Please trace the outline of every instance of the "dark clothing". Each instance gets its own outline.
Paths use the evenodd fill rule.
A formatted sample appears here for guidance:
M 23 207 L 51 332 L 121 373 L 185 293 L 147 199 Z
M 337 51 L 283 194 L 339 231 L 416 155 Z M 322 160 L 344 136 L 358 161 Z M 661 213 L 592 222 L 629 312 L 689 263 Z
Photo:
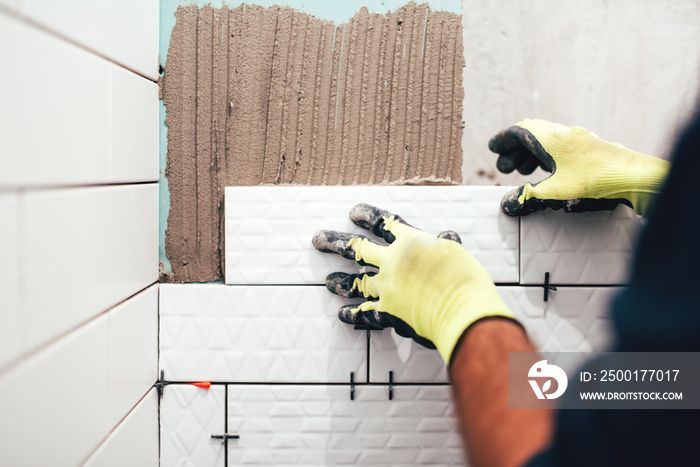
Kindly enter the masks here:
M 611 316 L 616 335 L 615 350 L 630 352 L 655 352 L 659 351 L 700 352 L 700 181 L 700 111 L 695 116 L 674 149 L 671 172 L 638 243 L 630 286 L 614 300 Z M 700 439 L 700 410 L 562 410 L 557 415 L 554 441 L 551 447 L 533 459 L 528 465 L 532 467 L 567 466 L 669 466 L 700 465 L 700 451 L 696 444 Z

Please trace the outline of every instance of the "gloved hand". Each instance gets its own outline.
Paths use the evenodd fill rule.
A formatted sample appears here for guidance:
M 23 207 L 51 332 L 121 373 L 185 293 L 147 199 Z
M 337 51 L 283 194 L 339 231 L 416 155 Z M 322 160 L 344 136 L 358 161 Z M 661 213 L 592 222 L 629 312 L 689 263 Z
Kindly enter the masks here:
M 501 203 L 502 211 L 511 216 L 524 215 L 547 208 L 558 209 L 562 208 L 567 212 L 576 212 L 614 209 L 620 203 L 630 206 L 639 214 L 646 216 L 654 198 L 660 192 L 670 167 L 667 161 L 630 150 L 619 144 L 605 141 L 586 129 L 531 119 L 521 121 L 493 137 L 489 143 L 489 148 L 500 155 L 497 162 L 498 169 L 505 174 L 517 169 L 522 174 L 530 174 L 539 166 L 553 175 L 533 185 L 529 183 L 506 194 Z
M 366 204 L 358 204 L 350 211 L 350 219 L 359 226 L 368 229 L 385 240 L 390 246 L 383 246 L 368 237 L 332 231 L 318 231 L 313 238 L 313 244 L 319 251 L 336 253 L 346 258 L 355 260 L 362 265 L 370 265 L 380 268 L 378 273 L 357 274 L 331 273 L 326 280 L 326 285 L 331 292 L 347 298 L 365 297 L 370 299 L 360 304 L 343 306 L 339 311 L 341 321 L 374 329 L 393 327 L 399 335 L 412 338 L 424 346 L 437 349 L 445 362 L 449 363 L 453 351 L 460 337 L 469 326 L 482 318 L 498 316 L 514 319 L 514 316 L 502 300 L 488 274 L 476 259 L 458 243 L 459 237 L 453 232 L 446 232 L 436 238 L 407 224 L 400 217 Z

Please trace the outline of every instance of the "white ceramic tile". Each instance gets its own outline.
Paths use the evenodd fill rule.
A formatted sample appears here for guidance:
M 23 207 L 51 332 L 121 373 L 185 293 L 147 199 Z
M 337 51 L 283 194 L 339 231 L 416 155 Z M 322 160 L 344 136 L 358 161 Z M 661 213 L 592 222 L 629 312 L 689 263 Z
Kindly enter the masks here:
M 111 182 L 158 181 L 159 159 L 159 151 L 158 88 L 157 84 L 115 65 L 110 65 L 110 138 Z
M 644 220 L 626 206 L 620 206 L 612 211 L 606 211 L 574 214 L 549 210 L 532 214 L 522 218 L 521 223 L 521 284 L 543 284 L 545 272 L 550 272 L 550 284 L 579 284 L 594 285 L 626 283 L 635 240 Z
M 108 182 L 108 142 L 107 62 L 89 53 L 26 24 L 0 13 L 0 62 L 5 72 L 0 74 L 0 186 L 25 186 Z M 60 2 L 52 2 L 58 8 L 64 9 Z
M 228 382 L 349 382 L 351 372 L 355 372 L 355 382 L 366 382 L 366 363 L 367 349 L 366 332 L 356 330 L 338 320 L 337 311 L 346 301 L 328 292 L 324 286 L 234 286 L 206 284 L 162 284 L 160 288 L 160 368 L 165 371 L 166 381 L 191 381 L 206 380 Z
M 18 242 L 19 238 L 18 221 L 18 195 L 12 191 L 7 193 L 0 193 L 0 255 L 2 266 L 0 266 L 0 369 L 10 361 L 19 356 L 21 350 L 19 332 L 20 334 L 19 285 L 18 279 L 19 269 Z
M 154 285 L 120 305 L 109 311 L 110 342 L 110 425 L 115 426 L 143 396 L 157 379 L 158 327 L 158 286 Z
M 16 10 L 19 3 L 19 0 L 0 0 L 0 5 L 13 10 Z
M 512 308 L 538 350 L 547 358 L 561 366 L 567 371 L 572 371 L 585 361 L 585 352 L 609 350 L 614 340 L 612 324 L 609 318 L 609 310 L 611 299 L 622 289 L 618 287 L 559 287 L 557 291 L 550 291 L 548 302 L 543 302 L 543 289 L 538 287 L 505 287 L 500 291 L 505 302 Z
M 26 259 L 26 322 L 27 342 L 29 349 L 63 332 L 116 304 L 157 280 L 158 266 L 158 197 L 157 184 L 29 191 L 25 195 L 24 255 Z
M 348 218 L 349 211 L 356 204 L 362 202 L 377 206 L 399 215 L 413 225 L 435 234 L 445 230 L 454 230 L 460 234 L 464 245 L 485 267 L 495 281 L 502 283 L 518 282 L 518 247 L 519 221 L 502 214 L 499 206 L 501 198 L 510 187 L 424 186 L 381 187 L 377 186 L 335 186 L 313 187 L 292 186 L 276 187 L 226 187 L 225 254 L 225 268 L 226 282 L 230 284 L 323 284 L 328 273 L 339 270 L 358 271 L 360 267 L 336 255 L 320 253 L 313 248 L 311 240 L 315 232 L 322 229 L 361 233 L 372 236 L 368 231 L 355 226 Z
M 554 352 L 585 352 L 606 350 L 612 339 L 612 333 L 607 313 L 610 299 L 621 289 L 617 287 L 559 287 L 557 291 L 550 291 L 548 302 L 543 302 L 543 288 L 532 287 L 502 286 L 498 288 L 500 295 L 526 329 L 529 336 L 539 350 Z M 399 336 L 391 329 L 380 331 L 372 331 L 370 342 L 370 382 L 388 382 L 388 371 L 393 371 L 394 382 L 449 382 L 446 368 L 437 351 L 420 346 L 411 340 Z
M 369 465 L 463 465 L 464 459 L 460 437 L 452 411 L 449 386 L 402 386 L 393 388 L 393 400 L 388 400 L 388 387 L 362 386 L 355 388 L 355 400 L 350 400 L 350 388 L 346 386 L 247 386 L 228 385 L 228 433 L 240 435 L 240 440 L 228 440 L 228 457 L 231 465 L 317 465 L 322 466 L 344 464 Z
M 543 289 L 538 287 L 503 287 L 500 292 L 504 300 L 513 310 L 516 316 L 524 325 L 531 339 L 540 351 L 561 352 L 585 352 L 606 350 L 612 342 L 612 330 L 609 315 L 610 300 L 622 289 L 618 287 L 559 287 L 557 291 L 550 291 L 548 301 L 543 302 Z
M 106 316 L 102 316 L 25 360 L 0 377 L 0 450 L 3 465 L 28 465 L 74 466 L 84 461 L 87 457 L 109 433 L 108 414 L 109 383 L 108 368 L 108 320 Z
M 220 435 L 224 433 L 225 423 L 225 386 L 213 386 L 207 390 L 188 385 L 169 385 L 164 388 L 164 395 L 161 400 L 160 413 L 161 466 L 181 466 L 224 467 L 224 447 L 220 440 L 211 439 L 211 434 Z
M 158 395 L 156 389 L 152 389 L 129 414 L 112 432 L 99 448 L 89 458 L 83 467 L 153 467 L 159 464 L 158 415 Z
M 157 79 L 159 8 L 159 0 L 63 0 L 59 2 L 52 0 L 24 0 L 22 10 L 23 14 L 52 30 L 116 62 L 153 79 Z
M 392 329 L 387 329 L 380 331 L 372 331 L 370 341 L 370 382 L 389 382 L 389 371 L 393 371 L 393 382 L 449 382 L 447 368 L 437 350 L 424 348 L 412 340 L 400 336 Z

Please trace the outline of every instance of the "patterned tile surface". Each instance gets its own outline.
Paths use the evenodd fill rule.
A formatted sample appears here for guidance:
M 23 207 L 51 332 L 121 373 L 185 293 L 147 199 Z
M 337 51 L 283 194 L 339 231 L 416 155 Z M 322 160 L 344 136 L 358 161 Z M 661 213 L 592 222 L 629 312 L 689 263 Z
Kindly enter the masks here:
M 228 385 L 228 432 L 240 435 L 240 440 L 229 441 L 229 464 L 234 465 L 334 465 L 345 464 L 368 465 L 412 465 L 419 464 L 462 465 L 464 460 L 459 433 L 452 415 L 449 386 L 435 386 L 421 387 L 407 386 L 393 387 L 393 400 L 388 400 L 388 387 L 362 386 L 356 388 L 355 401 L 349 399 L 349 386 L 246 386 Z
M 364 202 L 378 206 L 400 215 L 413 225 L 435 234 L 445 230 L 454 230 L 460 234 L 464 246 L 477 257 L 497 283 L 517 283 L 519 279 L 518 262 L 519 221 L 501 213 L 499 206 L 501 198 L 510 187 L 424 186 L 419 187 L 405 186 L 390 187 L 370 186 L 327 186 L 321 187 L 297 186 L 265 187 L 226 187 L 225 251 L 226 259 L 225 275 L 227 284 L 323 284 L 327 274 L 335 270 L 358 271 L 360 267 L 338 256 L 320 253 L 314 250 L 311 241 L 313 234 L 319 229 L 327 229 L 368 234 L 368 231 L 356 227 L 348 218 L 348 211 L 357 203 Z
M 538 287 L 503 287 L 499 289 L 504 300 L 511 308 L 517 317 L 524 325 L 530 337 L 539 350 L 553 352 L 585 352 L 606 350 L 612 339 L 612 331 L 608 317 L 609 304 L 615 294 L 620 291 L 621 287 L 559 287 L 557 291 L 550 291 L 548 302 L 543 302 L 543 289 Z
M 560 211 L 547 210 L 524 217 L 521 221 L 521 265 L 520 284 L 543 284 L 545 272 L 550 272 L 550 282 L 554 284 L 584 284 L 589 285 L 622 284 L 626 283 L 635 240 L 643 221 L 630 209 L 623 205 L 612 211 L 592 212 L 573 215 Z
M 160 412 L 161 466 L 214 467 L 224 467 L 225 459 L 223 446 L 220 441 L 211 439 L 211 434 L 223 434 L 225 425 L 225 388 L 219 385 L 204 389 L 188 385 L 169 385 L 164 388 L 164 396 L 161 400 Z
M 337 319 L 337 310 L 345 303 L 342 299 L 330 293 L 322 286 L 234 286 L 203 284 L 169 285 L 164 283 L 161 287 L 160 302 L 160 368 L 165 370 L 166 379 L 178 381 L 207 380 L 229 382 L 348 382 L 351 370 L 355 372 L 357 382 L 366 381 L 367 338 L 365 332 L 355 330 Z
M 393 371 L 393 381 L 398 382 L 448 382 L 449 380 L 446 366 L 442 360 L 437 350 L 425 348 L 412 340 L 400 336 L 392 329 L 387 329 L 380 331 L 372 331 L 370 341 L 370 382 L 389 382 L 389 371 Z
M 524 326 L 538 349 L 553 352 L 584 352 L 605 350 L 612 337 L 607 313 L 609 301 L 620 287 L 561 287 L 556 291 L 550 292 L 548 302 L 543 302 L 543 289 L 538 287 L 498 286 L 501 296 Z M 448 382 L 446 367 L 436 351 L 424 348 L 411 340 L 400 337 L 392 330 L 372 331 L 370 342 L 370 382 L 388 382 L 388 371 L 394 371 L 393 377 L 395 382 Z

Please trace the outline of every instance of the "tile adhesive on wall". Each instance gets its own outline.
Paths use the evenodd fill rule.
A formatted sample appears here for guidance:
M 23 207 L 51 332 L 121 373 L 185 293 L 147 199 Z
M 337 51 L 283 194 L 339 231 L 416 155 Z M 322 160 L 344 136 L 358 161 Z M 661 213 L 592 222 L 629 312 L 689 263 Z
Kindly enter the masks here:
M 162 282 L 206 282 L 223 280 L 224 186 L 275 184 L 324 185 L 388 184 L 457 184 L 461 183 L 462 149 L 463 53 L 461 15 L 432 9 L 426 4 L 411 3 L 384 15 L 373 13 L 362 7 L 347 24 L 336 24 L 287 7 L 244 5 L 238 7 L 178 6 L 165 69 L 160 81 L 161 93 L 167 112 L 168 141 L 166 174 L 169 184 L 171 201 L 164 247 L 173 271 L 162 275 Z

